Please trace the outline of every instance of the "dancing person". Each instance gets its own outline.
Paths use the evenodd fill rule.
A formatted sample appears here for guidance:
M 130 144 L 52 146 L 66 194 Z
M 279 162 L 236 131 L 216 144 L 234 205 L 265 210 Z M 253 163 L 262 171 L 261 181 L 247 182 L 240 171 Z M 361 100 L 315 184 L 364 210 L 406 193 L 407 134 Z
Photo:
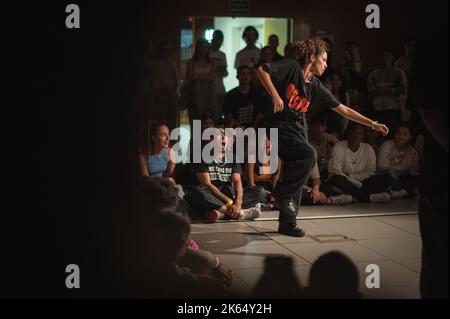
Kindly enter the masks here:
M 378 131 L 386 135 L 389 130 L 386 126 L 370 119 L 337 101 L 335 97 L 324 87 L 316 76 L 322 75 L 327 66 L 327 46 L 325 42 L 319 39 L 310 39 L 293 44 L 292 51 L 295 59 L 287 59 L 261 65 L 258 70 L 261 81 L 273 100 L 274 120 L 270 126 L 278 129 L 278 145 L 279 155 L 283 162 L 281 176 L 274 191 L 274 196 L 280 209 L 278 232 L 289 236 L 301 237 L 305 235 L 305 231 L 298 226 L 296 222 L 303 186 L 309 176 L 316 161 L 316 152 L 308 141 L 306 114 L 309 108 L 319 108 L 330 109 L 347 118 Z

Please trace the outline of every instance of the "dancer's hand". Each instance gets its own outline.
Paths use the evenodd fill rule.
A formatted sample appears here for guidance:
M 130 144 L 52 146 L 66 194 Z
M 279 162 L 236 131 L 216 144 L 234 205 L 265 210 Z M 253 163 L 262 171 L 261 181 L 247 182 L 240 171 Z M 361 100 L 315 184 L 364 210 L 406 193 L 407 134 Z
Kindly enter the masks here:
M 274 110 L 274 114 L 275 113 L 283 111 L 284 107 L 284 104 L 282 99 L 277 95 L 278 96 L 273 97 L 272 99 L 274 107 L 273 112 Z
M 389 128 L 385 125 L 380 123 L 376 123 L 373 128 L 375 130 L 379 132 L 384 136 L 386 136 L 389 132 Z

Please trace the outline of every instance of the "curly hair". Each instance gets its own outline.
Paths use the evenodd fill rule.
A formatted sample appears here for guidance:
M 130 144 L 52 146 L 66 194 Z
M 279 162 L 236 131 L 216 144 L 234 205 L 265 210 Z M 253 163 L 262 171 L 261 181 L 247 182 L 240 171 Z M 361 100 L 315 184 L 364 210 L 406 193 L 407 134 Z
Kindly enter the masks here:
M 327 43 L 319 38 L 311 38 L 313 39 L 304 40 L 293 43 L 289 49 L 292 54 L 292 58 L 297 59 L 301 65 L 306 64 L 306 59 L 312 55 L 318 55 L 323 53 L 327 51 L 327 47 L 328 47 Z
M 163 210 L 168 209 L 172 209 L 176 208 L 179 202 L 177 189 L 172 184 L 168 179 L 156 176 L 154 177 L 142 176 L 140 183 L 141 194 L 140 192 L 140 206 L 142 210 L 149 213 Z

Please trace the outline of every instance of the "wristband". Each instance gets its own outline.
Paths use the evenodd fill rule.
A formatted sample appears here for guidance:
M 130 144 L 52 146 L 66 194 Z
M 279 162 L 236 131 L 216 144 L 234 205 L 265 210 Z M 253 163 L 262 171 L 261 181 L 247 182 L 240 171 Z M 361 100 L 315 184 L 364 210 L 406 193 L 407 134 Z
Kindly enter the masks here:
M 227 207 L 232 206 L 230 205 L 234 205 L 232 204 L 234 203 L 233 200 L 230 199 L 226 204 Z
M 401 162 L 400 158 L 398 156 L 394 158 L 394 163 L 396 164 L 400 164 Z
M 372 121 L 371 128 L 373 131 L 375 129 L 375 125 L 379 123 L 376 121 Z

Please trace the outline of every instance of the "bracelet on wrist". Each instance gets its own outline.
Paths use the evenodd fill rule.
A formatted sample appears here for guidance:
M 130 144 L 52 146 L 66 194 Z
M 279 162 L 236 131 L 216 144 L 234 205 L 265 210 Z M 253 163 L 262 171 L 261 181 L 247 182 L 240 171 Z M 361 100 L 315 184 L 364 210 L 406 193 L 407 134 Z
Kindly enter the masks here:
M 230 199 L 226 204 L 227 207 L 232 206 L 234 202 L 232 202 L 234 201 Z
M 372 121 L 371 128 L 373 131 L 375 129 L 375 125 L 379 124 L 378 123 L 378 121 Z

